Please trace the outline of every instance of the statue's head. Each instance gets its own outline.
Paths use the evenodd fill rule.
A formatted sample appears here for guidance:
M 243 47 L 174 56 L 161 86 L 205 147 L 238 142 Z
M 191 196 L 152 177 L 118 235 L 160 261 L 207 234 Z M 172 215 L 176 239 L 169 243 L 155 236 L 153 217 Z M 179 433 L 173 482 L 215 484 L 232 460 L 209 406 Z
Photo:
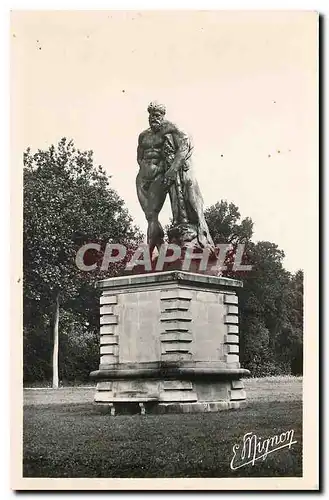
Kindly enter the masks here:
M 166 114 L 166 109 L 164 105 L 159 103 L 155 101 L 154 101 L 149 104 L 147 110 L 149 113 L 149 123 L 152 130 L 155 131 L 159 130 L 164 120 L 165 112 Z

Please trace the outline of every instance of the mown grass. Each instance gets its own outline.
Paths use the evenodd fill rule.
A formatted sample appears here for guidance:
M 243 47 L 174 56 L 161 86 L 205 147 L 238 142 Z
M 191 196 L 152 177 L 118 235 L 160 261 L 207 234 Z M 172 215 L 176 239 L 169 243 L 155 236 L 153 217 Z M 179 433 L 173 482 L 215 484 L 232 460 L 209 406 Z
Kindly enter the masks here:
M 248 401 L 293 401 L 302 399 L 302 377 L 282 376 L 277 377 L 255 378 L 245 379 L 244 382 L 247 395 Z M 62 387 L 58 390 L 54 390 L 48 387 L 42 387 L 26 388 L 24 391 L 24 405 L 31 405 L 55 404 L 76 403 L 92 403 L 95 392 L 95 387 L 90 384 L 86 386 L 81 385 L 73 387 Z
M 25 477 L 104 477 L 164 478 L 169 477 L 231 477 L 302 476 L 302 401 L 253 401 L 247 408 L 216 413 L 163 415 L 125 415 L 114 417 L 105 414 L 91 404 L 64 404 L 33 406 L 26 406 L 24 410 L 24 458 L 23 469 Z M 233 445 L 240 442 L 245 433 L 252 432 L 263 439 L 294 429 L 294 439 L 298 441 L 291 449 L 285 448 L 268 455 L 267 459 L 234 471 L 230 469 Z

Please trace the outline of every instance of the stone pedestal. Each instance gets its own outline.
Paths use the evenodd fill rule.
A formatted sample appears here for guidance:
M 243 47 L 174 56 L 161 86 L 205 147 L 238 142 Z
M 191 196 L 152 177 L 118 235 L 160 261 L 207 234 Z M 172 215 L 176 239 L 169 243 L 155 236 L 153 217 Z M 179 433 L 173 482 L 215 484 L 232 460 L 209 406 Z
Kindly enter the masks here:
M 112 414 L 123 408 L 134 407 L 142 413 L 155 412 L 183 412 L 214 411 L 240 407 L 246 397 L 241 377 L 246 376 L 250 373 L 240 367 L 239 357 L 238 297 L 236 291 L 243 284 L 239 281 L 222 277 L 210 276 L 180 271 L 164 272 L 107 279 L 99 282 L 102 292 L 100 303 L 100 369 L 91 373 L 91 377 L 98 380 L 95 402 L 110 406 Z

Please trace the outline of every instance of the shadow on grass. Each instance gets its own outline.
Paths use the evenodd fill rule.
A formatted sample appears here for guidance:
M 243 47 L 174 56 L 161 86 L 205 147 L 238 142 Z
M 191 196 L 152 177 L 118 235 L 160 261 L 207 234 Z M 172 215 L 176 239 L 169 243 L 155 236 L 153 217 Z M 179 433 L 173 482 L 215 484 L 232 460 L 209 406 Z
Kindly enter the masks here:
M 302 475 L 302 403 L 298 401 L 252 403 L 247 408 L 216 413 L 151 415 L 125 415 L 112 417 L 92 404 L 25 406 L 24 411 L 24 460 L 23 469 L 25 477 L 69 477 L 82 478 L 131 477 L 135 478 L 176 477 L 297 477 Z M 239 443 L 246 432 L 252 432 L 263 439 L 285 432 L 294 429 L 294 439 L 298 441 L 291 449 L 285 448 L 272 453 L 265 459 L 234 471 L 230 469 L 233 445 Z

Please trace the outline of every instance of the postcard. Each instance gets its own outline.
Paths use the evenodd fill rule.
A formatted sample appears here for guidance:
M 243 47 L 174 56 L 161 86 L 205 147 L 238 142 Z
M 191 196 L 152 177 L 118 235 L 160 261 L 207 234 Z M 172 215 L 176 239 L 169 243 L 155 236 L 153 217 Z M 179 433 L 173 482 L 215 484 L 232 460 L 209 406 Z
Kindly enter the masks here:
M 319 490 L 318 379 L 318 233 L 319 131 L 318 127 L 319 15 L 311 11 L 130 10 L 86 11 L 13 11 L 10 18 L 11 76 L 12 299 L 13 304 L 11 378 L 12 410 L 11 487 L 15 490 Z

